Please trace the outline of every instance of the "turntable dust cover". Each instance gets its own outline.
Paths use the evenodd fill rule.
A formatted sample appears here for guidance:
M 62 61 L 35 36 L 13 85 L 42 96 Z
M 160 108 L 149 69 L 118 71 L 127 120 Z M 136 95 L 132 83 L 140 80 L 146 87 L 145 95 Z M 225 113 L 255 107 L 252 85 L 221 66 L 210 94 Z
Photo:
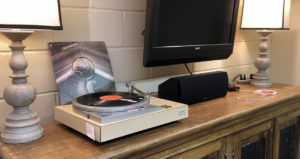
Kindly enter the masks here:
M 104 42 L 50 42 L 49 46 L 51 57 L 52 62 L 60 99 L 60 104 L 67 104 L 71 102 L 74 98 L 87 94 L 98 92 L 115 92 L 116 90 L 111 65 L 106 46 Z

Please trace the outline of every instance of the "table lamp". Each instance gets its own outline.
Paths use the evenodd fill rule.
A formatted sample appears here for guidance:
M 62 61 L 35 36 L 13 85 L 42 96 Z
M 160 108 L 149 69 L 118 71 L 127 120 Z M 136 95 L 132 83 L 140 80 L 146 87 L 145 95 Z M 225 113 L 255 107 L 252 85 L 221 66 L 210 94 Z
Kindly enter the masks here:
M 12 79 L 12 84 L 5 88 L 3 95 L 6 102 L 13 107 L 13 112 L 7 115 L 4 129 L 1 135 L 1 138 L 4 143 L 23 143 L 32 141 L 38 139 L 43 136 L 43 130 L 40 125 L 40 119 L 35 112 L 30 111 L 29 105 L 32 104 L 36 97 L 36 88 L 26 82 L 28 75 L 24 72 L 27 67 L 27 62 L 23 53 L 25 46 L 21 43 L 36 30 L 44 29 L 57 30 L 62 30 L 61 18 L 59 0 L 4 0 L 0 2 L 0 32 L 6 37 L 12 41 L 11 45 L 9 46 L 12 51 L 12 56 L 10 60 L 9 65 L 13 72 L 10 76 Z
M 244 0 L 242 17 L 241 24 L 241 29 L 248 29 L 257 30 L 261 37 L 261 41 L 259 47 L 260 52 L 259 56 L 255 61 L 255 65 L 258 70 L 258 72 L 254 74 L 253 78 L 254 78 L 251 82 L 252 85 L 258 87 L 270 87 L 272 84 L 267 70 L 271 65 L 271 61 L 268 56 L 268 39 L 271 34 L 273 30 L 289 30 L 290 10 L 290 0 Z

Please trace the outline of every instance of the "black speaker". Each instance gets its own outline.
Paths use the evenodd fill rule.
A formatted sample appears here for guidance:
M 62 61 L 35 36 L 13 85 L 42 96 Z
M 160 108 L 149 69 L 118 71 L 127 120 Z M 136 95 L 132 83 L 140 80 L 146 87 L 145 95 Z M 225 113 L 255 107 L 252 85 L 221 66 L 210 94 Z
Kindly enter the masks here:
M 228 88 L 228 76 L 226 72 L 216 71 L 217 72 L 212 72 L 200 74 L 171 78 L 159 85 L 158 94 L 159 98 L 161 98 L 178 102 L 188 104 L 192 104 L 205 101 L 214 99 L 226 96 Z

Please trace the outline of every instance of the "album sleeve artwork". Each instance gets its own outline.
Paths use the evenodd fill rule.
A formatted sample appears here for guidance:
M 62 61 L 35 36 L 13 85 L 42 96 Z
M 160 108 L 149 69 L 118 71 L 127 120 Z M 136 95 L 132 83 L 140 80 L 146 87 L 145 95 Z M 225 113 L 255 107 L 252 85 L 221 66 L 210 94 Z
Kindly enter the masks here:
M 60 99 L 60 104 L 68 104 L 75 98 L 86 94 L 98 92 L 115 92 L 116 90 L 111 65 L 106 46 L 104 42 L 50 42 L 49 47 L 55 75 L 59 95 Z

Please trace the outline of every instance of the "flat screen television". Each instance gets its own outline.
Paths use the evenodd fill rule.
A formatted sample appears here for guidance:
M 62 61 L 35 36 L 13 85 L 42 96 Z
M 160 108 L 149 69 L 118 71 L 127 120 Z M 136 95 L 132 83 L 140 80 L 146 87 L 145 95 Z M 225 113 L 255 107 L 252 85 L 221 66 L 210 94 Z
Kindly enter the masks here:
M 239 0 L 148 0 L 147 3 L 146 28 L 144 33 L 145 37 L 144 56 L 143 63 L 145 67 L 154 66 L 158 66 L 176 64 L 211 60 L 224 59 L 228 58 L 232 53 L 233 49 L 236 26 L 239 3 Z

